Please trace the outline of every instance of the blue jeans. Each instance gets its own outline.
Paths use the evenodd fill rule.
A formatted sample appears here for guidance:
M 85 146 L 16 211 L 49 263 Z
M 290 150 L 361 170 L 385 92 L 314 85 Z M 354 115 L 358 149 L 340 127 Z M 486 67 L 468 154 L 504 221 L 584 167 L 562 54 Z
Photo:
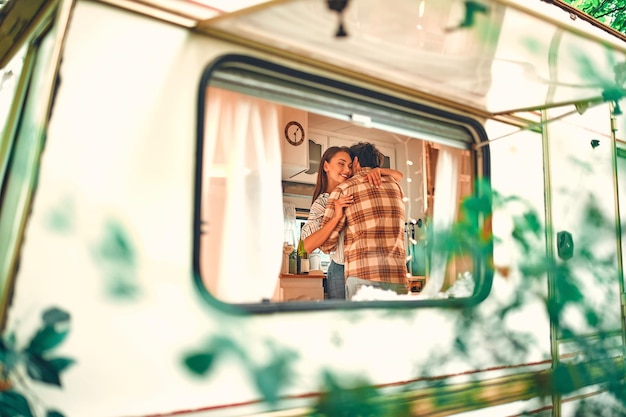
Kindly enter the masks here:
M 328 299 L 346 299 L 345 288 L 344 265 L 338 264 L 331 260 L 327 272 L 327 285 Z
M 406 284 L 384 282 L 372 281 L 361 279 L 354 277 L 348 277 L 346 280 L 346 295 L 348 300 L 352 299 L 352 298 L 361 287 L 365 286 L 369 286 L 380 289 L 385 290 L 390 290 L 395 292 L 400 295 L 408 293 L 408 288 Z

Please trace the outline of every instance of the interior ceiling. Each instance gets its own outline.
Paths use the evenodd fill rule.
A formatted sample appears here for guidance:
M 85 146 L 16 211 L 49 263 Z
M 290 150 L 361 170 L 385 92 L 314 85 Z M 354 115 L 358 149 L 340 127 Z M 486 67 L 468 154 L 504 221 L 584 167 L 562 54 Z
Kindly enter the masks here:
M 396 142 L 394 134 L 381 130 L 358 125 L 351 122 L 336 119 L 313 113 L 308 113 L 308 126 L 309 130 L 314 129 L 322 130 L 326 132 L 360 138 L 367 141 L 369 140 L 373 141 L 386 142 L 392 143 Z

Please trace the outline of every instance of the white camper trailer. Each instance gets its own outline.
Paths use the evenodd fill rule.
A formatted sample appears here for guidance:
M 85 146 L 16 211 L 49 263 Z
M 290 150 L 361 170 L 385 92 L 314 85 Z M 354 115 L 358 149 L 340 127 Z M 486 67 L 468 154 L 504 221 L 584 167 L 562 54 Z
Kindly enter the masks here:
M 626 166 L 625 118 L 622 114 L 626 68 L 626 39 L 559 0 L 351 0 L 279 0 L 262 2 L 227 13 L 208 0 L 10 0 L 0 7 L 0 314 L 3 326 L 0 347 L 0 404 L 19 415 L 62 415 L 70 417 L 226 416 L 591 416 L 594 410 L 624 411 L 624 271 L 623 267 Z M 298 225 L 307 218 L 322 153 L 331 146 L 348 146 L 365 140 L 382 151 L 385 166 L 401 171 L 406 210 L 407 294 L 393 294 L 366 287 L 352 300 L 326 300 L 324 257 L 316 274 L 289 274 L 285 243 L 297 243 Z

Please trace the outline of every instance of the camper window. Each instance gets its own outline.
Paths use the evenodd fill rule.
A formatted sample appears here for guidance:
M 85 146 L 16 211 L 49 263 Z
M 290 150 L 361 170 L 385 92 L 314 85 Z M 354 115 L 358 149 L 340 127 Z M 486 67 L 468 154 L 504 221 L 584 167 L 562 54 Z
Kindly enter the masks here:
M 196 209 L 194 227 L 194 265 L 198 281 L 211 299 L 238 305 L 256 312 L 286 310 L 421 305 L 474 299 L 488 277 L 483 260 L 468 251 L 468 240 L 476 237 L 453 234 L 455 221 L 482 222 L 480 215 L 463 210 L 463 202 L 475 197 L 476 155 L 471 146 L 481 128 L 457 116 L 443 114 L 414 103 L 403 101 L 310 74 L 303 73 L 247 57 L 231 56 L 220 59 L 207 69 L 199 92 L 196 185 Z M 406 273 L 409 291 L 401 295 L 367 287 L 351 301 L 328 300 L 324 273 L 328 262 L 319 263 L 321 272 L 312 272 L 304 276 L 289 274 L 289 251 L 285 251 L 285 241 L 295 246 L 299 237 L 298 219 L 305 219 L 310 206 L 317 173 L 308 172 L 311 146 L 319 155 L 330 146 L 349 146 L 358 142 L 372 142 L 385 156 L 385 163 L 404 174 L 400 183 L 405 196 L 405 229 Z

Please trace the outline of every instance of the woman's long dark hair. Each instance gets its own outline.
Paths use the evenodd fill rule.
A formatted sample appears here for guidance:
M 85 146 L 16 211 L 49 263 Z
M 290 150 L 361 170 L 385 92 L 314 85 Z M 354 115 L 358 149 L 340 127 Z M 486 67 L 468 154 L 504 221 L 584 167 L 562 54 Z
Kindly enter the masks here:
M 348 147 L 342 146 L 330 146 L 323 154 L 319 164 L 317 180 L 313 195 L 312 202 L 313 203 L 321 193 L 326 192 L 328 185 L 328 178 L 327 174 L 324 170 L 324 163 L 329 161 L 339 152 L 346 152 L 350 156 L 351 160 L 353 157 L 352 153 Z

